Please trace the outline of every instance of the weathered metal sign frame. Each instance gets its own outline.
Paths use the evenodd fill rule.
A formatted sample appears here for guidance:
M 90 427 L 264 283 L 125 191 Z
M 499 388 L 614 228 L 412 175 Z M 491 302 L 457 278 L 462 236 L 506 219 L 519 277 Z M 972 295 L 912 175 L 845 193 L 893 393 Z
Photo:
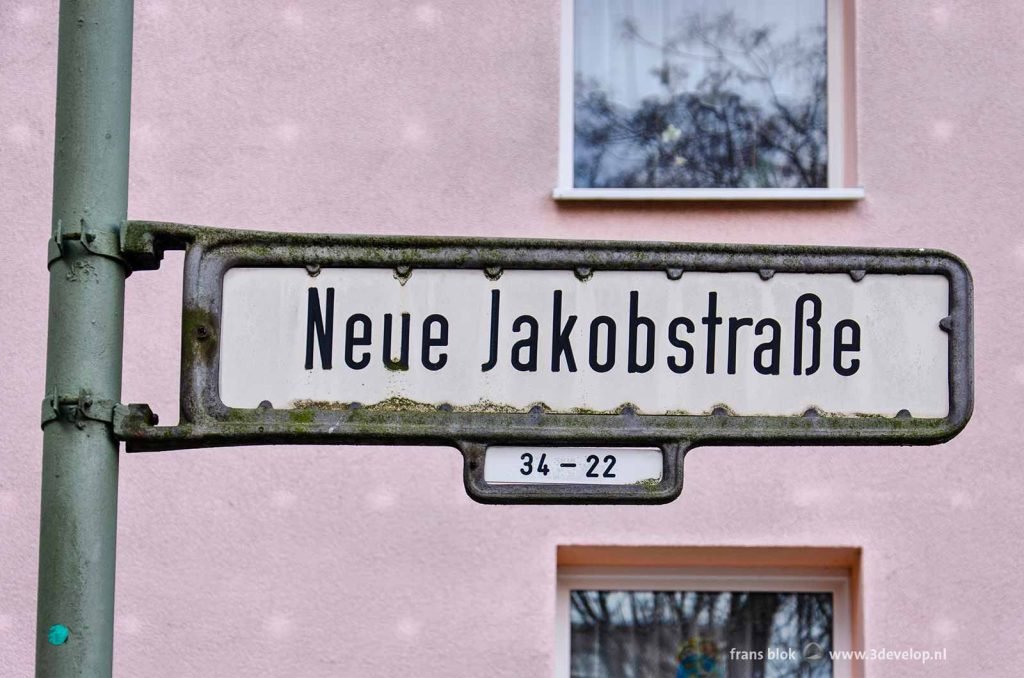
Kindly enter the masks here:
M 696 244 L 330 235 L 229 230 L 153 222 L 130 222 L 123 231 L 123 253 L 137 270 L 156 269 L 165 250 L 185 249 L 182 342 L 180 424 L 160 427 L 146 405 L 135 405 L 115 411 L 115 428 L 130 452 L 257 444 L 393 444 L 454 446 L 464 454 L 466 491 L 480 502 L 558 503 L 579 502 L 654 503 L 669 501 L 681 492 L 683 453 L 697 445 L 877 445 L 937 444 L 953 437 L 968 423 L 973 407 L 972 281 L 964 263 L 942 251 Z M 595 270 L 663 271 L 672 280 L 688 272 L 758 272 L 765 280 L 777 273 L 848 273 L 855 282 L 871 274 L 939 274 L 949 279 L 950 313 L 939 324 L 949 335 L 949 412 L 945 418 L 915 418 L 906 410 L 895 417 L 832 417 L 810 410 L 803 416 L 733 416 L 723 409 L 708 415 L 642 415 L 626 407 L 617 414 L 565 414 L 548 412 L 539 406 L 522 413 L 456 411 L 440 402 L 433 411 L 372 408 L 354 402 L 340 407 L 278 410 L 268 403 L 256 409 L 226 408 L 219 395 L 219 339 L 223 276 L 232 267 L 393 268 L 400 277 L 422 268 L 477 269 L 493 278 L 505 269 L 574 270 L 583 278 Z M 488 444 L 566 446 L 653 446 L 664 450 L 665 468 L 659 486 L 512 486 L 489 484 L 483 478 L 483 458 Z

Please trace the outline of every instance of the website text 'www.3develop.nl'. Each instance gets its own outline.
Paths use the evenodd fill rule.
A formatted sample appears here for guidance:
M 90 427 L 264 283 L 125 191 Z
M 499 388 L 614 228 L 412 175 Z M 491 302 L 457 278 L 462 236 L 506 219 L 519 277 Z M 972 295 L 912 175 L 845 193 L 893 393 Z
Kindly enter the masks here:
M 929 663 L 945 661 L 947 657 L 947 648 L 922 650 L 911 648 L 904 649 L 876 648 L 857 650 L 829 650 L 816 643 L 810 643 L 802 649 L 781 647 L 764 650 L 745 650 L 731 647 L 728 652 L 729 659 L 743 661 L 786 661 L 815 663 L 826 659 L 833 662 L 862 661 L 873 662 L 880 661 Z

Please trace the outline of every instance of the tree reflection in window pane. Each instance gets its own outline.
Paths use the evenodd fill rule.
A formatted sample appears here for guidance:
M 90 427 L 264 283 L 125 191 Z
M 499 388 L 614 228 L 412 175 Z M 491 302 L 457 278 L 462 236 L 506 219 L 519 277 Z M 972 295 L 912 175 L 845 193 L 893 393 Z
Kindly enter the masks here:
M 571 678 L 831 678 L 832 664 L 828 653 L 832 648 L 833 599 L 831 593 L 668 591 L 570 591 L 571 647 Z
M 575 0 L 574 82 L 574 182 L 576 187 L 696 188 L 701 187 L 826 187 L 828 158 L 827 125 L 826 0 Z

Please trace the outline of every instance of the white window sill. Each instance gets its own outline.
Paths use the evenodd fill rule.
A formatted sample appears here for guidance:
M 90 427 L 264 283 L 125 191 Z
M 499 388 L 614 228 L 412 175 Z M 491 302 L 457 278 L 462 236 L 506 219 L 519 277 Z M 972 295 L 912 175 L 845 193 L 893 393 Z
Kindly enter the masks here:
M 633 188 L 556 188 L 553 192 L 553 198 L 557 200 L 595 200 L 618 201 L 624 200 L 693 201 L 846 201 L 861 200 L 866 196 L 863 187 L 846 187 L 844 188 L 717 188 L 657 188 L 653 189 Z

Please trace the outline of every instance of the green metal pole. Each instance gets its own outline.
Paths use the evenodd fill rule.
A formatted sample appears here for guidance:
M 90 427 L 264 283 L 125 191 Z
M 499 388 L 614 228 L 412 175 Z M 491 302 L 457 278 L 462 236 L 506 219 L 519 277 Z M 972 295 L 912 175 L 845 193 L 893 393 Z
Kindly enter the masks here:
M 133 0 L 62 0 L 60 4 L 52 239 L 50 245 L 50 285 L 46 383 L 46 398 L 43 404 L 43 464 L 36 658 L 37 677 L 111 676 L 112 657 L 116 522 L 119 443 L 113 437 L 110 421 L 113 407 L 120 399 L 125 268 L 120 259 L 118 236 L 127 211 Z

